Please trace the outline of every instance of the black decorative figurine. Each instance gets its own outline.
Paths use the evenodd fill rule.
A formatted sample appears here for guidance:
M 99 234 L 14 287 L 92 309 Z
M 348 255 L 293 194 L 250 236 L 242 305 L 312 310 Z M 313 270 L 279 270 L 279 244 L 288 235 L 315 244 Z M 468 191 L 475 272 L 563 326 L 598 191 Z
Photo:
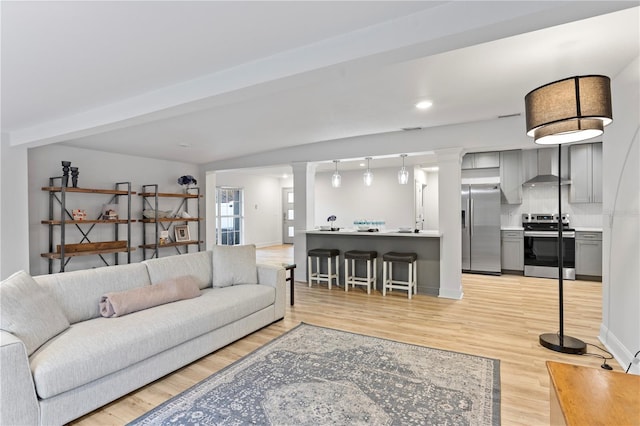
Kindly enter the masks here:
M 78 176 L 79 174 L 78 167 L 71 167 L 70 170 L 71 170 L 72 180 L 72 184 L 74 188 L 77 188 Z
M 61 162 L 63 169 L 63 174 L 61 184 L 61 186 L 66 187 L 68 186 L 69 169 L 70 169 L 71 162 L 69 161 L 61 161 Z

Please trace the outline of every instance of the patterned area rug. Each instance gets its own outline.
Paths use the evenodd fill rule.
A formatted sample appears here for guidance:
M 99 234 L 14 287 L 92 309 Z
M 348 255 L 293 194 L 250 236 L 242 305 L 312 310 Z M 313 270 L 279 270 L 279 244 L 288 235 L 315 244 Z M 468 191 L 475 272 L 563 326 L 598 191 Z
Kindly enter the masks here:
M 305 324 L 302 324 L 133 421 L 129 425 L 242 425 L 247 424 L 278 425 L 500 425 L 500 381 L 498 360 L 407 344 Z

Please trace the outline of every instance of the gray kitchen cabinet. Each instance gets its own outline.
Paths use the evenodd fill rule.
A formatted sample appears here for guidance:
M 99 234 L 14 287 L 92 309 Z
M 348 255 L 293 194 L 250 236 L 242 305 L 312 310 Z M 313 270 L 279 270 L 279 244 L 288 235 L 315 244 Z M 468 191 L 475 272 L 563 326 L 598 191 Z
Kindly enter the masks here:
M 464 170 L 472 169 L 489 168 L 496 168 L 500 167 L 500 152 L 482 152 L 480 153 L 469 153 L 464 156 L 461 167 Z
M 522 150 L 510 150 L 500 152 L 500 185 L 503 197 L 502 200 L 503 204 L 522 204 L 522 199 L 523 170 L 522 163 Z
M 520 230 L 501 230 L 501 268 L 503 272 L 513 271 L 514 272 L 524 272 L 524 231 Z
M 602 203 L 602 143 L 594 143 L 592 144 L 579 144 L 570 146 L 570 170 L 571 176 L 570 203 Z
M 594 232 L 576 231 L 575 246 L 575 255 L 576 277 L 580 279 L 601 279 L 602 273 L 602 232 Z

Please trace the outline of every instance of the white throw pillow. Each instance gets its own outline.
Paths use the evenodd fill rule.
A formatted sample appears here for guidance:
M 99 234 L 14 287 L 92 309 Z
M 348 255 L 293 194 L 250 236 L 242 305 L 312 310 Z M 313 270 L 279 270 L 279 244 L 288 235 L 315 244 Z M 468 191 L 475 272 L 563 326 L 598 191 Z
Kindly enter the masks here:
M 243 245 L 241 246 L 214 246 L 213 251 L 213 287 L 224 287 L 237 284 L 257 284 L 256 249 L 255 245 Z
M 28 274 L 21 270 L 0 283 L 0 328 L 14 335 L 24 342 L 29 356 L 50 339 L 68 328 L 70 324 L 63 311 L 54 298 Z

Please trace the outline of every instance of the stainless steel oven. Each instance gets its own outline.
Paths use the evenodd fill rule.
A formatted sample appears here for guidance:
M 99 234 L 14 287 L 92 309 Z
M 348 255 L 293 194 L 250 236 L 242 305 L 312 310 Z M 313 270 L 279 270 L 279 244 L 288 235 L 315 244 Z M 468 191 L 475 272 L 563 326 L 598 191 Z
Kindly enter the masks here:
M 557 215 L 537 214 L 527 214 L 523 216 L 524 238 L 524 276 L 551 278 L 558 278 L 558 230 Z M 563 279 L 575 280 L 575 230 L 569 227 L 568 216 L 563 215 L 562 249 L 563 253 Z

